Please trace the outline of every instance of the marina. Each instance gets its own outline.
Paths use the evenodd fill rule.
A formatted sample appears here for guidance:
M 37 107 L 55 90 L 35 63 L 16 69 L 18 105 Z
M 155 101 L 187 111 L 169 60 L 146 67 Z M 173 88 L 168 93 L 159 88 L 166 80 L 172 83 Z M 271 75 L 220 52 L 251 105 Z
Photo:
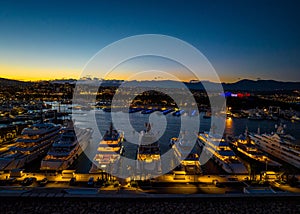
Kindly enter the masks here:
M 225 135 L 234 136 L 238 136 L 244 132 L 245 127 L 253 131 L 258 129 L 256 128 L 261 126 L 261 132 L 271 132 L 273 127 L 276 125 L 276 121 L 260 121 L 258 122 L 250 120 L 247 120 L 247 118 L 231 118 L 226 120 L 226 124 Z M 73 112 L 82 119 L 76 121 L 76 126 L 81 127 L 79 126 L 86 127 L 89 120 L 88 118 L 95 115 L 98 122 L 102 124 L 100 128 L 104 128 L 101 132 L 105 135 L 105 127 L 109 130 L 110 122 L 109 113 L 101 110 L 92 110 L 88 111 L 82 110 L 78 110 Z M 171 114 L 166 114 L 165 116 L 168 121 L 168 128 L 169 132 L 163 135 L 159 142 L 159 146 L 162 154 L 170 149 L 169 145 L 172 138 L 179 135 L 178 130 L 176 126 L 180 121 L 180 117 L 177 117 L 175 117 Z M 147 122 L 148 114 L 141 114 L 139 110 L 131 113 L 132 117 L 133 126 L 138 132 L 143 131 L 143 127 L 145 122 Z M 123 148 L 125 152 L 125 155 L 131 158 L 136 159 L 137 149 L 138 148 L 127 142 L 123 142 Z M 75 169 L 81 172 L 89 172 L 91 167 L 89 167 L 91 162 L 89 158 L 78 157 L 78 160 L 74 160 L 75 164 L 83 159 L 88 162 L 84 164 L 81 163 L 79 169 Z M 298 132 L 292 131 L 299 126 L 299 124 L 286 121 L 287 126 L 289 129 L 289 133 L 295 133 L 296 142 L 295 140 L 292 145 L 296 145 L 300 142 L 296 140 L 298 140 L 300 136 L 296 136 Z M 204 132 L 209 130 L 210 124 L 210 119 L 201 120 L 200 127 L 200 132 Z M 98 143 L 93 140 L 87 146 L 87 151 L 97 151 Z M 64 106 L 60 106 L 61 111 L 65 111 L 70 108 L 69 104 Z M 163 111 L 160 116 L 160 112 L 153 112 L 162 118 L 163 115 Z M 210 171 L 218 171 L 218 169 L 222 174 L 222 170 L 220 171 L 216 165 L 216 167 Z M 99 139 L 101 136 L 94 136 L 93 139 Z M 237 123 L 236 127 L 232 127 L 232 123 Z M 3 146 L 2 151 L 8 148 L 7 146 Z M 268 160 L 268 164 L 271 168 L 272 163 Z M 190 117 L 190 115 L 183 115 L 182 117 Z M 54 110 L 58 108 L 58 106 L 54 106 Z M 240 139 L 240 143 L 242 142 Z M 96 155 L 95 153 L 93 157 Z
M 139 139 L 139 145 L 135 145 L 127 141 L 125 133 L 114 128 L 111 119 L 111 114 L 117 114 L 121 119 L 124 112 L 109 112 L 99 109 L 84 110 L 72 109 L 77 118 L 72 129 L 68 128 L 68 123 L 64 122 L 62 125 L 53 125 L 59 127 L 57 136 L 47 148 L 43 155 L 39 156 L 30 164 L 25 164 L 19 168 L 24 169 L 25 176 L 17 177 L 17 181 L 23 181 L 27 177 L 37 178 L 37 184 L 46 179 L 49 187 L 55 187 L 57 182 L 57 187 L 76 184 L 79 188 L 86 188 L 88 182 L 95 186 L 122 184 L 137 181 L 139 186 L 150 185 L 147 180 L 157 173 L 158 177 L 151 179 L 151 185 L 154 192 L 154 185 L 161 185 L 181 183 L 206 183 L 216 186 L 237 183 L 241 184 L 249 180 L 267 181 L 267 177 L 263 174 L 265 170 L 274 170 L 276 180 L 284 178 L 293 179 L 293 175 L 299 175 L 298 169 L 282 160 L 274 158 L 260 148 L 250 136 L 258 127 L 262 127 L 261 132 L 271 132 L 274 128 L 277 121 L 266 120 L 258 122 L 247 118 L 232 118 L 226 119 L 225 135 L 221 137 L 208 132 L 211 128 L 210 118 L 201 119 L 207 114 L 202 111 L 199 116 L 201 122 L 199 131 L 198 140 L 191 152 L 185 145 L 192 143 L 185 140 L 184 136 L 177 127 L 181 119 L 194 116 L 188 113 L 177 116 L 166 114 L 162 111 L 155 111 L 149 114 L 142 114 L 140 109 L 130 113 L 130 119 L 136 135 Z M 123 166 L 120 160 L 121 155 L 137 161 L 137 165 L 127 170 L 136 170 L 137 176 L 128 176 L 124 181 L 112 175 L 121 172 Z M 157 139 L 155 132 L 162 129 L 159 125 L 153 128 L 148 121 L 152 113 L 159 117 L 165 117 L 168 121 L 166 129 L 170 130 Z M 158 174 L 166 167 L 161 161 L 161 155 L 172 149 L 174 160 L 170 164 L 174 166 L 172 170 L 163 176 Z M 280 135 L 289 140 L 295 148 L 298 143 L 299 136 L 292 130 L 298 128 L 299 124 L 285 121 L 287 133 L 295 133 L 292 137 L 288 134 Z M 82 148 L 78 146 L 77 140 L 73 141 L 75 127 L 77 133 L 83 132 L 76 137 L 90 139 Z M 99 132 L 85 129 L 94 116 L 98 125 Z M 201 163 L 199 157 L 204 154 L 213 156 L 206 164 Z M 9 172 L 13 169 L 3 169 L 2 178 L 14 178 Z M 2 146 L 3 155 L 11 151 L 14 146 Z M 71 175 L 66 177 L 62 175 L 67 168 Z M 241 136 L 245 129 L 249 130 Z M 70 106 L 65 106 L 65 109 L 70 109 Z M 65 120 L 70 120 L 65 115 Z M 256 163 L 260 166 L 255 168 Z M 54 159 L 57 164 L 53 164 Z M 65 134 L 66 138 L 61 137 Z M 99 136 L 100 132 L 103 137 Z M 57 151 L 65 151 L 60 153 Z

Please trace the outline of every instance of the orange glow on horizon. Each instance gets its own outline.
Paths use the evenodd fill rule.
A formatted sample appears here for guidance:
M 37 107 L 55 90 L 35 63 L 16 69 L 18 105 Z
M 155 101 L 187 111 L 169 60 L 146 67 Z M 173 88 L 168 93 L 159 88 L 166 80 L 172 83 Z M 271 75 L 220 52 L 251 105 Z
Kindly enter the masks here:
M 80 70 L 72 69 L 47 68 L 28 67 L 14 66 L 4 65 L 0 65 L 0 71 L 1 69 L 0 77 L 10 79 L 25 81 L 30 81 L 47 80 L 62 79 L 79 78 L 79 76 L 81 72 Z
M 82 69 L 59 68 L 49 68 L 27 67 L 16 66 L 4 65 L 0 65 L 0 71 L 1 69 L 0 77 L 3 78 L 18 80 L 23 81 L 34 81 L 45 80 L 66 79 L 79 79 L 82 72 Z M 114 74 L 108 74 L 105 79 L 113 79 L 124 80 L 133 79 L 129 78 L 135 73 L 128 71 L 120 72 Z M 221 76 L 220 77 L 221 82 L 236 82 L 237 80 L 233 78 Z M 192 76 L 187 77 L 181 76 L 179 80 L 188 82 L 194 79 Z M 160 79 L 158 78 L 154 80 L 166 80 L 164 79 Z M 175 72 L 174 74 L 179 74 L 179 72 Z M 146 76 L 143 80 L 147 80 Z M 148 80 L 153 80 L 153 77 Z

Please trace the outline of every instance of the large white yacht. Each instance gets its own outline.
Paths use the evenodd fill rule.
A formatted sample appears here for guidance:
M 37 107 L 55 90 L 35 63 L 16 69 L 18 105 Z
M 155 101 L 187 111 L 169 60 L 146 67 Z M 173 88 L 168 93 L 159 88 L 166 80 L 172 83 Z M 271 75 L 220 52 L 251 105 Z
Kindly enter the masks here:
M 0 170 L 10 170 L 24 167 L 24 165 L 31 162 L 36 159 L 45 155 L 49 148 L 52 144 L 54 142 L 59 138 L 61 129 L 61 125 L 56 125 L 49 123 L 42 123 L 38 124 L 35 124 L 27 128 L 23 129 L 20 137 L 16 139 L 16 144 L 8 149 L 10 150 L 5 152 L 0 155 Z
M 140 133 L 139 144 L 137 154 L 137 171 L 143 174 L 157 174 L 161 173 L 162 170 L 161 165 L 161 156 L 159 144 L 156 134 L 151 130 L 151 126 L 150 123 L 146 123 L 146 130 L 145 130 Z
M 40 169 L 43 170 L 53 170 L 58 171 L 66 169 L 71 166 L 76 159 L 78 159 L 79 155 L 85 150 L 89 143 L 93 132 L 93 130 L 89 128 L 83 129 L 73 126 L 72 127 L 64 128 L 61 135 L 60 139 L 53 143 L 52 146 L 42 161 Z
M 207 133 L 200 133 L 198 136 L 198 141 L 199 145 L 203 147 L 203 151 L 207 153 L 208 155 L 212 155 L 212 159 L 226 172 L 230 174 L 247 174 L 247 170 L 245 166 L 239 159 L 229 146 L 228 142 L 226 142 L 223 138 L 216 135 L 211 134 Z
M 181 165 L 186 166 L 196 166 L 200 167 L 199 157 L 199 153 L 196 149 L 194 145 L 192 149 L 191 148 L 188 141 L 186 141 L 182 138 L 171 138 L 170 141 L 170 145 L 174 150 L 174 152 L 179 161 L 180 161 Z
M 300 146 L 293 143 L 290 141 L 294 138 L 284 133 L 284 128 L 282 125 L 278 125 L 276 133 L 266 134 L 260 134 L 259 132 L 256 134 L 252 134 L 251 132 L 250 137 L 258 147 L 258 148 L 267 153 L 281 160 L 298 168 L 300 168 Z
M 124 140 L 124 136 L 123 132 L 113 129 L 113 125 L 111 123 L 109 131 L 107 130 L 103 137 L 103 138 L 99 143 L 97 150 L 97 152 L 94 158 L 92 166 L 90 170 L 90 173 L 96 173 L 100 169 L 103 171 L 111 173 L 116 173 L 118 170 L 118 166 L 120 158 L 120 155 L 124 152 L 122 143 Z
M 246 130 L 244 135 L 240 135 L 237 139 L 235 139 L 231 142 L 233 149 L 246 158 L 254 161 L 262 166 L 270 167 L 275 169 L 279 169 L 280 168 L 282 164 L 281 164 L 267 156 L 261 151 L 250 137 L 248 131 L 249 130 Z

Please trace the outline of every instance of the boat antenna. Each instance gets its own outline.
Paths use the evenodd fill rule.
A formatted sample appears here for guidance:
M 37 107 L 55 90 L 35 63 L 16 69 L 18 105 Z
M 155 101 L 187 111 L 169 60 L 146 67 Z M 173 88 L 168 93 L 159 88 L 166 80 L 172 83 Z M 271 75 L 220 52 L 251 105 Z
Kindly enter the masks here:
M 151 129 L 151 124 L 150 123 L 146 123 L 146 132 L 149 132 Z
M 245 132 L 245 136 L 248 136 L 248 126 L 246 124 Z
M 248 143 L 252 142 L 251 141 L 248 130 L 248 126 L 246 126 L 245 133 L 246 142 Z
M 113 131 L 113 123 L 111 121 L 110 126 L 110 130 L 109 128 L 110 132 L 110 135 L 112 135 Z

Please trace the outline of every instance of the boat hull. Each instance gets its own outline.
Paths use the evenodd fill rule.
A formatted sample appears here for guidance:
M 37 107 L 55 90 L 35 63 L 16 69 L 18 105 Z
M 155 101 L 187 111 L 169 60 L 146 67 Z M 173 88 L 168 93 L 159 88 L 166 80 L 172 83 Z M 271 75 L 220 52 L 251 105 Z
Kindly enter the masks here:
M 201 146 L 202 147 L 204 152 L 209 156 L 211 156 L 214 162 L 223 169 L 226 173 L 231 174 L 248 174 L 248 171 L 244 164 L 242 162 L 232 163 L 226 163 L 226 162 L 219 159 L 215 154 L 215 151 L 213 154 L 210 149 L 206 149 L 203 142 L 199 139 L 198 142 L 199 146 Z
M 278 146 L 277 146 L 273 143 L 269 143 L 262 140 L 252 135 L 250 135 L 250 138 L 254 141 L 258 148 L 272 156 L 282 161 L 299 169 L 300 169 L 300 160 L 299 156 L 292 155 L 285 151 L 286 149 L 286 148 Z
M 64 160 L 50 159 L 46 160 L 44 159 L 42 160 L 40 170 L 46 170 L 59 171 L 67 169 L 74 163 L 85 150 L 88 146 L 90 142 L 90 140 L 92 133 L 86 133 L 86 136 L 83 137 L 85 138 L 79 141 L 82 143 L 75 148 L 76 150 L 71 156 Z
M 15 169 L 22 168 L 27 164 L 28 164 L 37 159 L 45 155 L 51 146 L 53 142 L 52 140 L 47 140 L 50 142 L 46 143 L 45 144 L 45 145 L 38 150 L 33 152 L 30 154 L 20 154 L 20 157 L 17 157 L 13 159 L 0 158 L 0 169 L 3 170 L 11 170 Z M 54 139 L 57 137 L 55 136 L 53 139 Z
M 266 168 L 270 170 L 277 171 L 280 169 L 281 166 L 282 165 L 274 161 L 270 162 L 262 162 L 250 157 L 239 151 L 237 147 L 236 146 L 232 146 L 233 151 L 236 153 L 243 159 L 247 162 L 251 164 L 255 164 L 258 168 L 258 170 L 266 170 Z

